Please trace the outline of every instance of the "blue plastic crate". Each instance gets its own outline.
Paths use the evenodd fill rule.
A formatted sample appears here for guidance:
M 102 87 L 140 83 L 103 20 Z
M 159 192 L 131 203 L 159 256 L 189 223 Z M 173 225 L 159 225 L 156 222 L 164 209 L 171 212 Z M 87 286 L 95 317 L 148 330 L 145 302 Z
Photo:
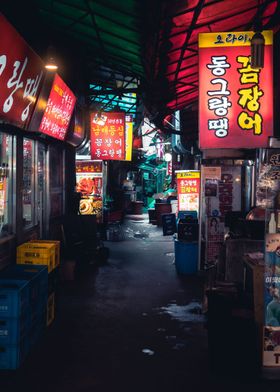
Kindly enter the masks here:
M 12 264 L 5 268 L 4 270 L 0 271 L 0 279 L 12 279 L 27 280 L 29 281 L 30 295 L 30 302 L 32 306 L 36 306 L 42 299 L 46 301 L 48 293 L 48 270 L 47 266 L 43 265 L 34 265 L 16 264 Z
M 23 312 L 27 310 L 29 305 L 29 282 L 25 280 L 7 279 L 0 279 L 0 317 L 14 317 L 16 318 L 22 316 Z
M 14 370 L 20 367 L 21 364 L 23 363 L 27 356 L 30 350 L 29 340 L 27 336 L 26 335 L 18 344 L 14 345 L 2 344 L 0 342 L 0 369 L 9 370 Z
M 6 318 L 0 317 L 0 344 L 11 344 L 9 345 L 17 344 L 21 341 L 24 336 L 28 334 L 31 326 L 30 320 L 30 316 L 29 312 L 25 312 L 27 313 L 18 318 Z
M 175 266 L 178 274 L 189 275 L 195 275 L 198 271 L 198 243 L 194 243 L 181 241 L 175 239 L 174 243 L 175 253 Z
M 184 219 L 189 216 L 193 218 L 194 219 L 198 219 L 197 211 L 190 211 L 187 210 L 183 211 L 178 211 L 177 217 L 179 221 L 179 219 Z

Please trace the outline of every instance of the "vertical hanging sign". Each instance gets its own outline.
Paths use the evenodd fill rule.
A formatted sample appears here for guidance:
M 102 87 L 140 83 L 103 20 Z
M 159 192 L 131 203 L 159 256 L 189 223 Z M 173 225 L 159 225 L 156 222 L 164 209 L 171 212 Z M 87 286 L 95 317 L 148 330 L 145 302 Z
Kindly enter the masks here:
M 76 101 L 76 97 L 60 77 L 58 74 L 56 74 L 53 83 L 50 94 L 48 99 L 43 117 L 40 124 L 39 129 L 44 134 L 48 135 L 60 140 L 64 140 L 66 135 L 67 130 L 69 125 Z
M 199 145 L 201 149 L 226 148 L 259 148 L 268 146 L 268 137 L 273 135 L 273 38 L 273 31 L 262 31 L 265 40 L 264 59 L 264 68 L 251 68 L 251 39 L 254 32 L 243 32 L 211 33 L 199 34 Z
M 119 112 L 105 112 L 100 114 L 98 113 L 92 113 L 90 118 L 91 144 L 91 159 L 108 160 L 125 160 L 125 113 Z

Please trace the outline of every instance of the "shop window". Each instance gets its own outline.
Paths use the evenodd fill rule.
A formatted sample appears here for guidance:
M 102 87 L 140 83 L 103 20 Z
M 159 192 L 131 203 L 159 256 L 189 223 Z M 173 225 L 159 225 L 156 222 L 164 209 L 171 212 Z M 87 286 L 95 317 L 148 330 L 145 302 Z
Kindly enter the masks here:
M 35 147 L 34 149 L 35 144 L 32 140 L 24 138 L 23 141 L 23 223 L 24 227 L 28 227 L 34 225 L 35 219 L 35 212 L 34 208 L 35 204 L 34 179 L 34 157 Z
M 0 237 L 3 237 L 7 235 L 12 233 L 12 174 L 11 170 L 12 164 L 13 138 L 13 136 L 0 132 L 0 137 Z

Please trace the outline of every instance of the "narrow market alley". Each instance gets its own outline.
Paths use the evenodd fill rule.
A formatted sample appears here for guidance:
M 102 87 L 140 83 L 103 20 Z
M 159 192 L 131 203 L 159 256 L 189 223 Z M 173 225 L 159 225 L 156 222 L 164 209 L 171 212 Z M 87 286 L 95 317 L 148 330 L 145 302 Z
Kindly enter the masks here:
M 4 392 L 27 390 L 31 392 L 51 392 L 153 391 L 201 391 L 208 387 L 223 391 L 254 387 L 254 390 L 269 390 L 268 385 L 255 378 L 243 378 L 239 364 L 225 372 L 213 362 L 210 367 L 206 321 L 202 308 L 204 278 L 199 276 L 179 276 L 175 270 L 173 236 L 162 236 L 162 228 L 149 224 L 147 215 L 142 215 L 141 220 L 127 219 L 121 227 L 125 238 L 121 241 L 105 241 L 110 250 L 109 260 L 97 268 L 89 267 L 72 282 L 60 282 L 57 300 L 56 319 L 20 369 L 12 372 L 1 372 L 0 390 Z M 228 335 L 227 341 L 223 341 L 225 365 L 233 339 Z M 247 356 L 244 347 L 242 357 Z

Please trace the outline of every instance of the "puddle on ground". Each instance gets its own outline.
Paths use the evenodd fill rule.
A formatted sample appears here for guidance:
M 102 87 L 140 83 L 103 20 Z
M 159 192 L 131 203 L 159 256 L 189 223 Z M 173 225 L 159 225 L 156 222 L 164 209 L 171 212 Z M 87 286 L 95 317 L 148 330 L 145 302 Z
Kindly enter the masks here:
M 169 314 L 172 318 L 177 320 L 181 322 L 203 322 L 204 320 L 204 316 L 205 315 L 201 314 L 202 310 L 201 304 L 198 302 L 192 302 L 186 305 L 181 305 L 181 306 L 173 303 L 169 304 L 165 307 L 162 307 L 159 309 L 161 314 Z
M 150 356 L 154 355 L 154 351 L 146 348 L 147 349 L 142 349 L 142 353 L 146 354 L 146 355 Z
M 166 251 L 165 256 L 171 257 L 175 257 L 175 253 L 173 252 L 167 252 Z
M 144 232 L 140 232 L 138 231 L 134 233 L 134 237 L 136 238 L 140 238 L 142 239 L 147 238 L 149 237 L 149 233 Z
M 138 223 L 136 224 L 141 223 L 139 224 L 147 223 L 143 220 L 138 220 L 134 221 L 136 220 L 131 220 L 132 223 Z

